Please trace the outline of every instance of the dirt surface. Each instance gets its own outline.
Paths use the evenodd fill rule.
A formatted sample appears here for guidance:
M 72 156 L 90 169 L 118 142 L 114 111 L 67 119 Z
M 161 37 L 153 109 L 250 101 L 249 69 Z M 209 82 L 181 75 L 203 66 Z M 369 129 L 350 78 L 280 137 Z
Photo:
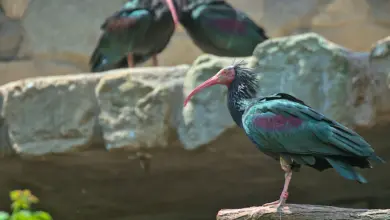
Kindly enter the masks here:
M 55 219 L 67 220 L 88 219 L 177 220 L 213 220 L 218 210 L 224 208 L 238 208 L 263 204 L 278 197 L 283 183 L 283 174 L 278 163 L 258 152 L 240 132 L 232 131 L 225 135 L 225 139 L 195 152 L 187 152 L 179 148 L 166 150 L 152 151 L 151 168 L 149 173 L 141 168 L 139 159 L 134 159 L 131 152 L 108 153 L 102 150 L 36 159 L 7 158 L 0 160 L 0 209 L 6 209 L 8 205 L 8 192 L 13 189 L 24 188 L 31 189 L 42 201 L 39 207 L 52 213 Z M 295 203 L 325 204 L 349 207 L 372 208 L 390 208 L 390 199 L 388 165 L 384 164 L 362 172 L 369 182 L 368 184 L 361 184 L 343 179 L 331 170 L 320 173 L 306 167 L 293 176 L 290 194 L 290 202 Z M 384 159 L 390 158 L 390 149 L 384 140 L 390 127 L 378 127 L 362 133 L 373 145 Z

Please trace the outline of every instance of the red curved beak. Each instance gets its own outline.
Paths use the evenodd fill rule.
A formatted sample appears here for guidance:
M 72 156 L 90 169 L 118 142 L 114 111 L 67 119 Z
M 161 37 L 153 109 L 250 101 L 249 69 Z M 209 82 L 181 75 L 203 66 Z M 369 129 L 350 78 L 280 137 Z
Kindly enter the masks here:
M 166 0 L 166 2 L 168 6 L 174 21 L 176 27 L 177 26 L 180 24 L 178 15 L 176 10 L 175 7 L 173 0 Z
M 220 84 L 220 82 L 218 74 L 216 74 L 216 75 L 212 77 L 195 88 L 187 97 L 184 102 L 184 107 L 185 107 L 191 98 L 193 96 L 197 93 L 206 88 L 217 84 Z

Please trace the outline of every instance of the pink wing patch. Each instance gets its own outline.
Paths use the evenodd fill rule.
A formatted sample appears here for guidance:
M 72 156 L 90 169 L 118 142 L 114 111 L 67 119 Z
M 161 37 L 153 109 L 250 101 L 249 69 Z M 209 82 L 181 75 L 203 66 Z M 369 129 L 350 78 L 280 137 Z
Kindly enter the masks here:
M 268 117 L 257 117 L 253 120 L 254 126 L 262 128 L 268 130 L 282 130 L 300 126 L 303 122 L 304 121 L 296 117 L 291 116 L 275 115 L 276 116 Z
M 136 19 L 132 18 L 115 18 L 113 19 L 108 21 L 107 24 L 107 30 L 112 31 L 114 31 L 120 29 L 124 29 L 132 26 L 136 23 Z
M 228 32 L 236 32 L 240 34 L 241 34 L 245 33 L 246 29 L 246 26 L 241 22 L 234 19 L 216 19 L 211 21 L 212 25 L 223 31 Z

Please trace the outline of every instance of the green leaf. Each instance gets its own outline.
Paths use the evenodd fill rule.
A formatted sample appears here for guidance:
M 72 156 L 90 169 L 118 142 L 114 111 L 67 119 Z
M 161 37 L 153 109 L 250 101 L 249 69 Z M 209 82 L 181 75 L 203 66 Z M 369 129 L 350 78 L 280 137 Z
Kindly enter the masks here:
M 17 212 L 12 215 L 10 220 L 30 220 L 32 216 L 31 212 L 26 210 L 22 210 L 22 211 Z
M 50 214 L 46 212 L 42 211 L 38 211 L 33 214 L 34 220 L 52 220 L 52 218 Z
M 10 192 L 10 199 L 13 201 L 19 200 L 17 199 L 19 198 L 21 194 L 20 190 L 14 190 Z
M 0 220 L 8 220 L 10 216 L 7 212 L 1 211 L 0 212 Z

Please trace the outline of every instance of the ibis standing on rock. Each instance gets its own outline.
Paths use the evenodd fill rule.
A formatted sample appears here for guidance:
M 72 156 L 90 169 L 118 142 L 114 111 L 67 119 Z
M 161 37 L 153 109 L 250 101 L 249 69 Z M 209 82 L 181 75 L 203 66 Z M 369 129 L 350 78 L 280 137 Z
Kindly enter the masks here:
M 257 96 L 258 85 L 256 74 L 251 70 L 238 65 L 234 65 L 221 70 L 215 75 L 194 89 L 184 101 L 185 106 L 191 97 L 203 89 L 218 84 L 227 86 L 228 90 L 227 101 L 230 114 L 237 125 L 244 130 L 249 139 L 255 144 L 260 151 L 280 161 L 281 166 L 285 173 L 285 180 L 284 187 L 279 200 L 263 206 L 276 205 L 279 212 L 286 201 L 288 196 L 288 188 L 292 175 L 292 171 L 298 171 L 303 164 L 320 171 L 333 167 L 344 178 L 366 184 L 366 179 L 353 168 L 372 168 L 371 162 L 385 163 L 382 159 L 375 154 L 373 148 L 358 134 L 337 122 L 316 111 L 299 99 L 286 93 L 278 93 L 270 96 L 262 97 Z
M 90 63 L 91 71 L 98 72 L 128 66 L 133 67 L 153 57 L 153 65 L 156 66 L 158 65 L 157 55 L 167 46 L 175 29 L 175 24 L 167 4 L 165 0 L 130 0 L 117 12 L 107 18 L 101 27 L 103 32 L 95 49 L 90 59 Z
M 256 46 L 260 43 L 268 39 L 264 30 L 248 17 L 245 13 L 238 10 L 223 0 L 166 0 L 171 4 L 171 11 L 177 11 L 178 15 L 174 19 L 178 19 L 175 23 L 181 23 L 196 46 L 200 48 L 203 52 L 219 56 L 238 57 L 251 56 Z M 176 10 L 172 9 L 174 6 Z

